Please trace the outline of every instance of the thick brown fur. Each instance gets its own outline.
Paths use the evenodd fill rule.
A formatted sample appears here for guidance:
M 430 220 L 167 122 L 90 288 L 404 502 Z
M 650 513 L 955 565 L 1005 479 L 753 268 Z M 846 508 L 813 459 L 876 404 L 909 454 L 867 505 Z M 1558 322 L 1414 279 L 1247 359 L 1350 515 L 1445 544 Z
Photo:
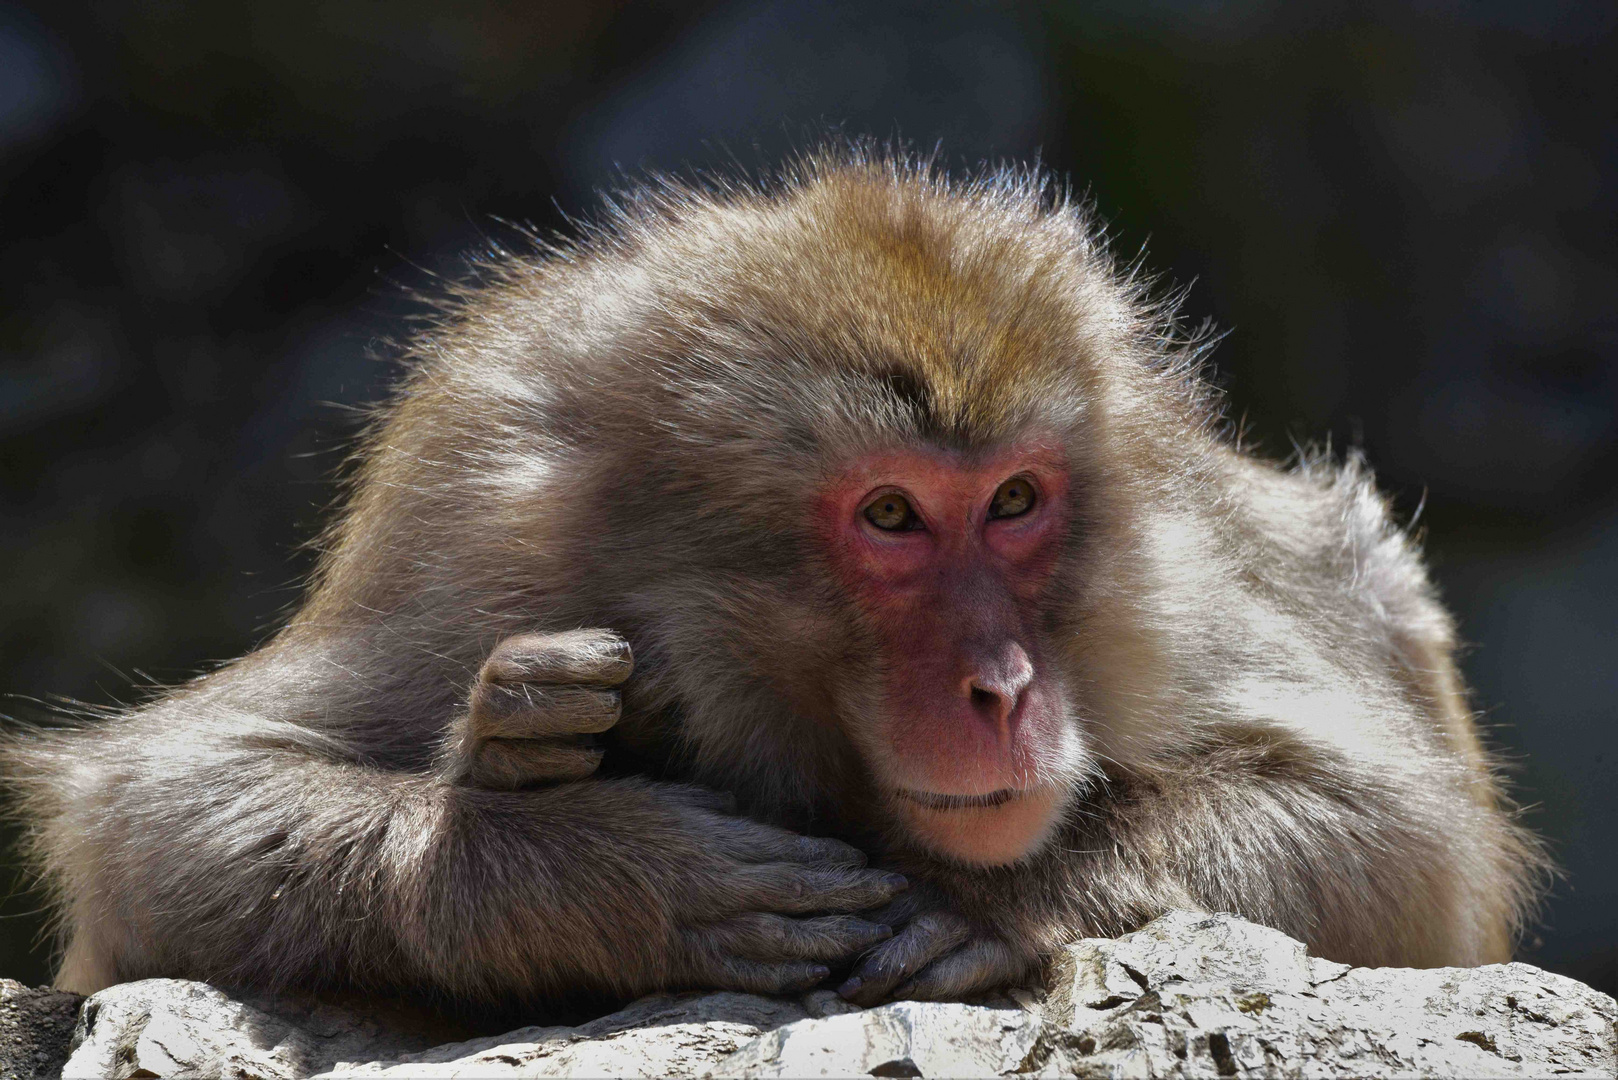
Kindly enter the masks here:
M 1174 905 L 1231 911 L 1302 937 L 1317 954 L 1354 964 L 1467 965 L 1507 959 L 1543 869 L 1535 842 L 1512 821 L 1463 695 L 1451 621 L 1358 459 L 1279 468 L 1232 447 L 1169 306 L 1112 261 L 1090 219 L 1037 171 L 1002 170 L 951 183 L 925 163 L 859 148 L 823 152 L 769 184 L 654 185 L 631 193 L 585 238 L 530 257 L 498 256 L 408 350 L 410 374 L 365 440 L 347 507 L 329 532 L 307 600 L 285 629 L 252 655 L 112 720 L 19 740 L 8 764 L 66 928 L 65 987 L 81 991 L 144 976 L 186 976 L 231 984 L 401 989 L 467 1002 L 713 986 L 792 990 L 865 953 L 851 996 L 953 996 L 1022 977 L 1063 941 L 1130 930 Z M 1071 469 L 1074 510 L 1043 627 L 1064 677 L 1085 759 L 1055 835 L 1013 865 L 971 868 L 926 853 L 876 807 L 853 704 L 883 673 L 804 525 L 815 486 L 851 456 L 896 445 L 978 452 L 1035 431 L 1056 434 Z M 573 642 L 531 682 L 565 684 L 570 731 L 607 731 L 601 772 L 576 783 L 523 784 L 523 754 L 467 767 L 468 718 L 522 679 L 520 655 L 489 660 L 509 638 L 584 628 L 613 633 Z M 587 742 L 563 745 L 561 772 L 588 776 L 601 754 Z M 612 673 L 614 633 L 633 648 L 633 676 Z

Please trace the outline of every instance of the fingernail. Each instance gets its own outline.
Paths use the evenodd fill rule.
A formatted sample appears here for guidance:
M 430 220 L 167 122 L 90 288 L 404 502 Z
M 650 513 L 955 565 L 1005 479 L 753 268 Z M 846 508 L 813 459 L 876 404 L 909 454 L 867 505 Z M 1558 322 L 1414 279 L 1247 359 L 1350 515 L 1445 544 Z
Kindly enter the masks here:
M 888 938 L 892 936 L 894 931 L 891 926 L 883 924 L 877 924 L 875 933 L 879 940 Z
M 850 997 L 858 991 L 863 984 L 863 980 L 857 977 L 851 977 L 838 987 L 837 991 L 838 995 L 846 999 Z
M 883 880 L 885 884 L 895 889 L 903 889 L 908 888 L 909 884 L 908 879 L 903 875 L 896 873 L 890 873 L 885 875 Z
M 811 969 L 811 973 L 814 979 L 817 983 L 829 976 L 830 972 L 829 968 L 823 965 L 817 965 Z

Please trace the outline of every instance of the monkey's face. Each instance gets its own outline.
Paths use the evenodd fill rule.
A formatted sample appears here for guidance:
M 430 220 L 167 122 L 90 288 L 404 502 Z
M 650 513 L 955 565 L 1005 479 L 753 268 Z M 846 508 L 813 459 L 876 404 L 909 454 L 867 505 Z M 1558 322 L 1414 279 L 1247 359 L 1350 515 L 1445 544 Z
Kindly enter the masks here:
M 1031 852 L 1047 836 L 1066 800 L 1082 752 L 1064 687 L 1041 629 L 1069 519 L 1067 472 L 1059 452 L 1030 444 L 982 456 L 917 449 L 875 454 L 858 461 L 823 490 L 818 513 L 833 572 L 879 646 L 873 674 L 860 690 L 839 696 L 841 714 L 867 713 L 848 728 L 881 783 L 889 806 L 910 836 L 939 854 L 985 866 L 1013 861 Z

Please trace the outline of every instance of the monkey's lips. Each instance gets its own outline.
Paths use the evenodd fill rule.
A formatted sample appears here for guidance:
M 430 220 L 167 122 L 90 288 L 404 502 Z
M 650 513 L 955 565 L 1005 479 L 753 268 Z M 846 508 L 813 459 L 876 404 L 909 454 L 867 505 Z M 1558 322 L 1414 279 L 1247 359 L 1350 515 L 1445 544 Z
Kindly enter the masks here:
M 953 795 L 895 787 L 892 808 L 912 838 L 936 854 L 967 864 L 985 866 L 1010 864 L 1036 851 L 1050 835 L 1067 799 L 1067 789 L 1060 785 L 1044 784 L 1026 789 L 1004 788 L 980 795 Z
M 995 807 L 1020 797 L 1024 792 L 1007 788 L 980 795 L 962 795 L 942 794 L 899 788 L 898 793 L 901 797 L 931 809 L 940 810 L 952 810 L 982 807 Z

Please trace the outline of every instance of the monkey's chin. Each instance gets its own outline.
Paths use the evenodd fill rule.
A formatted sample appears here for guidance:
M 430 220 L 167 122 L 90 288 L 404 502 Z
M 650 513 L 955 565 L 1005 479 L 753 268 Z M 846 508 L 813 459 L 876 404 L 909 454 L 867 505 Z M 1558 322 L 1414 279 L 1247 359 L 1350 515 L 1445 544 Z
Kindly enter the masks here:
M 1053 784 L 1020 791 L 1006 789 L 982 796 L 953 796 L 899 789 L 892 804 L 910 836 L 930 851 L 959 862 L 983 867 L 1011 864 L 1037 851 L 1052 832 L 1067 798 L 1064 789 Z

